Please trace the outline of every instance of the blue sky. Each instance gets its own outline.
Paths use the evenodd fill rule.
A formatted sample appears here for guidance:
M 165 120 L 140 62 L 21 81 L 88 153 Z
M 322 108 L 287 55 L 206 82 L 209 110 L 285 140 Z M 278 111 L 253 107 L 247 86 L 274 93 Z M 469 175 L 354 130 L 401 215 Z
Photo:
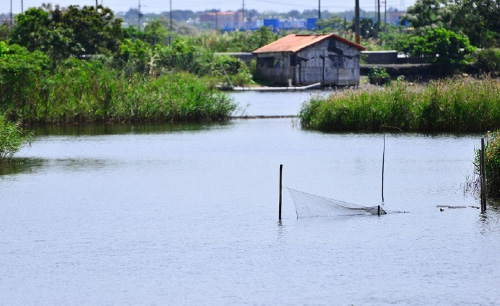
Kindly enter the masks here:
M 271 11 L 286 12 L 295 9 L 301 11 L 308 9 L 317 9 L 318 5 L 318 1 L 291 0 L 245 0 L 245 7 L 249 9 L 255 9 L 259 11 Z M 172 9 L 184 9 L 198 11 L 207 9 L 236 10 L 242 8 L 243 0 L 208 0 L 204 1 L 200 0 L 172 0 Z M 49 2 L 63 6 L 77 4 L 81 6 L 86 5 L 95 5 L 95 0 L 23 0 L 24 9 L 31 7 L 38 7 L 43 3 Z M 100 4 L 111 7 L 115 12 L 126 11 L 132 7 L 137 8 L 140 0 L 98 0 Z M 354 8 L 354 0 L 339 0 L 333 1 L 321 0 L 321 6 L 322 10 L 337 11 L 344 11 Z M 160 12 L 169 11 L 169 0 L 141 0 L 142 12 Z M 387 0 L 387 8 L 392 7 L 402 10 L 413 4 L 416 0 Z M 373 11 L 375 7 L 376 0 L 360 0 L 360 6 L 362 10 Z M 10 11 L 10 0 L 1 0 L 0 12 L 7 13 Z M 14 13 L 19 13 L 21 10 L 21 0 L 12 0 Z M 383 8 L 383 0 L 381 0 L 381 5 Z

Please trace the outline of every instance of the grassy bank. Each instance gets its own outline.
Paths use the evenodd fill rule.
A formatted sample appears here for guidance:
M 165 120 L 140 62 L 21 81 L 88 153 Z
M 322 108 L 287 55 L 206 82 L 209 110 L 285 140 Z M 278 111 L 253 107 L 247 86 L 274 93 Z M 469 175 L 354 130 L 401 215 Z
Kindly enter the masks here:
M 306 128 L 324 131 L 378 131 L 388 129 L 398 129 L 404 131 L 415 131 L 428 133 L 449 132 L 481 132 L 500 128 L 500 79 L 494 79 L 476 80 L 468 78 L 436 81 L 423 86 L 412 85 L 402 82 L 395 82 L 391 85 L 383 88 L 378 87 L 361 90 L 348 90 L 333 94 L 326 98 L 315 97 L 303 106 L 299 114 L 302 126 Z
M 29 123 L 55 123 L 100 122 L 114 121 L 123 122 L 152 121 L 201 121 L 226 119 L 236 107 L 227 95 L 219 92 L 193 75 L 179 72 L 166 73 L 157 77 L 146 77 L 140 74 L 126 76 L 117 70 L 111 69 L 98 61 L 71 60 L 59 66 L 55 72 L 31 71 L 10 78 L 1 83 L 0 105 L 9 118 Z

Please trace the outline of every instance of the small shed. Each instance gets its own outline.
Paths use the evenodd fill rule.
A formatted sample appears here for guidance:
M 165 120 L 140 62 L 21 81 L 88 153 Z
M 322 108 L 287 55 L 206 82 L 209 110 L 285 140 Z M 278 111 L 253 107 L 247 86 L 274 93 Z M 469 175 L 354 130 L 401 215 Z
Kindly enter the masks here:
M 366 48 L 334 34 L 308 35 L 291 34 L 272 43 L 253 51 L 257 64 L 257 70 L 261 77 L 273 82 L 284 85 L 308 85 L 320 82 L 323 86 L 350 86 L 359 84 L 360 76 L 360 52 Z

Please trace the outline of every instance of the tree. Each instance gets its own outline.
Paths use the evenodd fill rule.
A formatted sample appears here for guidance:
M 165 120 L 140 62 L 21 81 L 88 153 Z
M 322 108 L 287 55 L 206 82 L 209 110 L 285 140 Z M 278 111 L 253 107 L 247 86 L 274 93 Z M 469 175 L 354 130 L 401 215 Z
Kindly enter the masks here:
M 424 36 L 417 35 L 409 37 L 403 44 L 401 50 L 418 57 L 421 56 L 426 58 L 431 63 L 440 66 L 443 72 L 448 73 L 454 69 L 466 63 L 466 57 L 474 52 L 475 48 L 471 46 L 467 37 L 443 28 L 429 30 Z
M 468 36 L 472 44 L 479 47 L 492 47 L 496 45 L 498 46 L 500 41 L 500 1 L 490 0 L 457 0 L 454 9 L 453 19 L 452 19 L 454 27 L 459 29 Z
M 417 0 L 414 5 L 407 9 L 407 13 L 402 16 L 401 20 L 401 24 L 408 22 L 418 31 L 425 31 L 429 29 L 445 27 L 449 29 L 451 21 L 451 12 L 448 5 L 449 0 Z
M 33 84 L 39 84 L 47 74 L 49 66 L 49 59 L 46 55 L 39 51 L 31 52 L 24 47 L 17 45 L 9 45 L 4 42 L 0 42 L 0 109 L 10 115 L 17 116 L 8 112 L 15 112 L 15 109 L 23 107 L 34 95 L 36 95 Z
M 500 38 L 500 1 L 496 0 L 458 0 L 454 1 L 442 0 L 417 0 L 414 5 L 409 8 L 401 20 L 402 25 L 408 22 L 414 27 L 417 33 L 425 33 L 428 29 L 443 28 L 467 35 L 470 41 L 474 46 L 483 47 L 491 47 L 499 44 Z
M 77 6 L 71 6 L 66 9 L 54 8 L 50 7 L 40 8 L 30 8 L 25 13 L 16 15 L 16 24 L 10 36 L 10 43 L 22 45 L 32 51 L 39 50 L 45 52 L 54 60 L 60 60 L 72 56 L 81 57 L 85 55 L 91 55 L 116 52 L 123 37 L 123 32 L 120 19 L 115 19 L 111 9 L 100 6 L 96 8 L 85 6 L 81 9 Z
M 78 55 L 88 55 L 112 52 L 117 52 L 123 35 L 120 19 L 115 19 L 113 11 L 109 8 L 98 6 L 97 8 L 90 6 L 85 6 L 80 9 L 79 6 L 69 6 L 66 10 L 61 12 L 60 18 L 60 22 L 63 28 L 68 28 L 73 30 L 74 34 L 74 38 L 77 43 L 82 46 L 82 50 Z M 52 13 L 58 13 L 57 11 Z
M 316 23 L 316 24 L 320 29 L 324 29 L 327 31 L 338 30 L 342 30 L 343 26 L 343 19 L 338 16 L 332 16 L 329 18 L 325 18 L 319 19 Z

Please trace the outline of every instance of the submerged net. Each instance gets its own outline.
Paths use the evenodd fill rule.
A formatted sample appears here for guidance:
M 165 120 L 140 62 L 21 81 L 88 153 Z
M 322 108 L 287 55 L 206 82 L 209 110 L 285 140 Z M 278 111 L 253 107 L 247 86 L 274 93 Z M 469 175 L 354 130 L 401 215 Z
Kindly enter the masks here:
M 363 206 L 350 203 L 320 196 L 296 190 L 291 188 L 285 187 L 289 192 L 293 200 L 298 218 L 319 217 L 349 216 L 354 215 L 384 215 L 388 213 L 379 206 Z

